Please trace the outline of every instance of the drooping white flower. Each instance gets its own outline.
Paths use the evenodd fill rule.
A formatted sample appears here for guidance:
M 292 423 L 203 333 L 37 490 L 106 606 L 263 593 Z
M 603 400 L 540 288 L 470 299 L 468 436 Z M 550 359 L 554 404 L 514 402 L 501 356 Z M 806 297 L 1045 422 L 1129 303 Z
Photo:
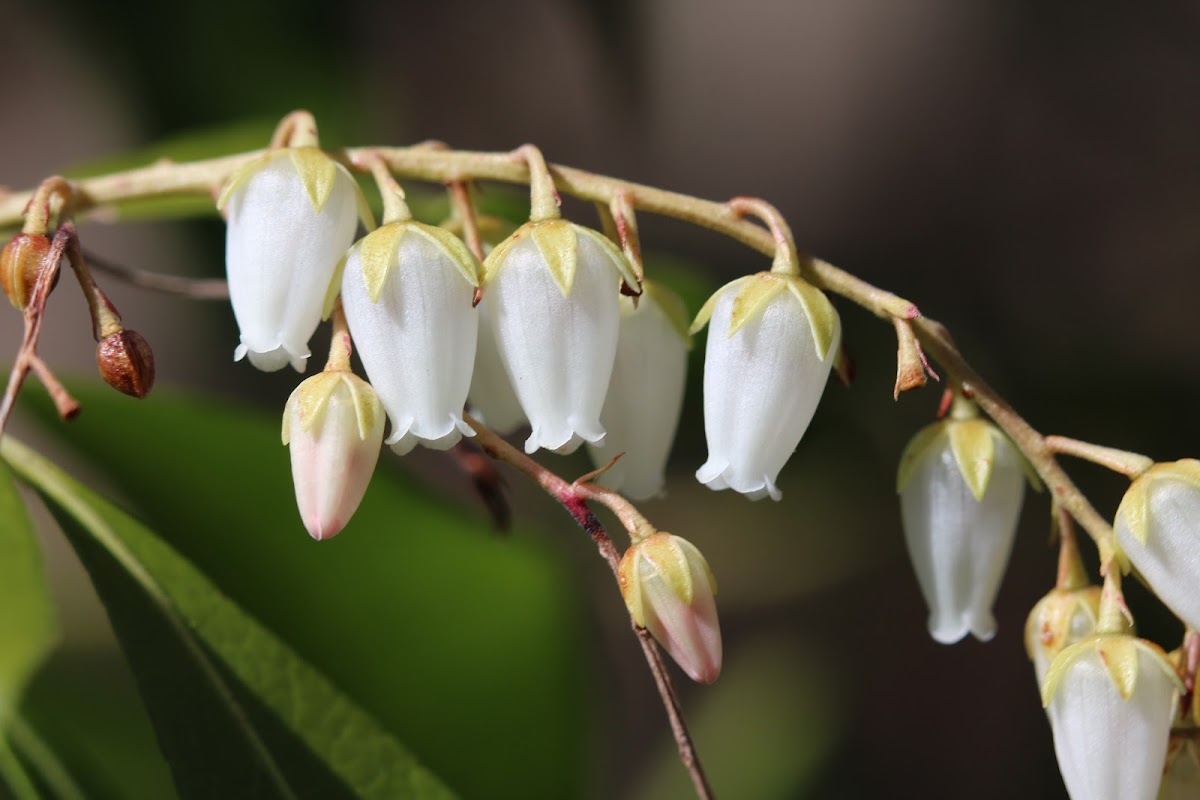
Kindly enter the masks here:
M 314 540 L 328 539 L 341 531 L 361 502 L 377 462 L 383 435 L 383 413 L 375 393 L 369 384 L 348 371 L 324 371 L 304 381 L 294 390 L 287 403 L 282 426 L 282 442 L 289 446 L 296 499 L 303 522 Z
M 622 559 L 619 571 L 620 584 L 627 607 L 635 623 L 646 628 L 692 679 L 703 684 L 714 682 L 720 673 L 722 662 L 722 645 L 715 603 L 716 582 L 704 557 L 694 545 L 682 538 L 669 533 L 657 532 L 630 547 Z
M 1103 633 L 1067 648 L 1054 659 L 1047 676 L 1042 694 L 1052 728 L 1059 768 L 1067 789 L 1073 800 L 1153 800 L 1158 791 L 1181 683 L 1169 663 L 1155 644 L 1123 634 Z
M 710 298 L 692 326 L 693 334 L 711 319 L 704 366 L 704 411 L 709 460 L 695 473 L 698 480 L 714 490 L 731 488 L 755 500 L 768 496 L 778 501 L 782 496 L 774 481 L 809 425 L 826 384 L 840 340 L 840 318 L 824 294 L 798 277 L 765 272 L 732 281 Z
M 344 309 L 360 358 L 393 424 L 387 442 L 400 455 L 408 452 L 418 443 L 434 449 L 447 449 L 474 431 L 462 419 L 476 347 L 478 316 L 471 303 L 478 280 L 477 263 L 460 240 L 446 230 L 412 221 L 385 224 L 365 238 L 348 253 L 341 284 Z
M 622 277 L 633 287 L 638 283 L 620 251 L 601 234 L 556 218 L 525 224 L 491 252 L 485 262 L 485 288 L 493 330 L 503 364 L 532 429 L 524 448 L 529 454 L 542 447 L 560 453 L 571 453 L 584 441 L 600 443 L 606 433 L 599 419 L 616 351 L 619 315 L 618 290 Z
M 505 435 L 513 432 L 527 421 L 504 366 L 491 319 L 491 304 L 485 295 L 477 307 L 479 316 L 478 339 L 468 401 L 481 421 L 497 433 Z
M 1200 491 L 1200 461 L 1187 459 L 1171 463 L 1156 464 L 1134 481 L 1121 502 L 1113 525 L 1121 553 L 1135 566 L 1164 604 L 1191 628 L 1200 631 Z
M 1008 439 L 992 424 L 979 418 L 950 418 L 922 429 L 909 444 L 902 457 L 897 481 L 906 543 L 923 594 L 930 611 L 928 626 L 931 637 L 943 644 L 957 642 L 969 632 L 982 642 L 993 638 L 997 625 L 991 609 L 1011 551 L 1024 492 L 1023 461 Z M 967 406 L 956 406 L 956 414 L 968 417 Z
M 643 283 L 643 293 L 637 304 L 630 297 L 621 297 L 621 317 L 616 358 L 601 416 L 607 434 L 602 445 L 588 444 L 589 453 L 597 467 L 602 466 L 623 451 L 623 456 L 598 478 L 599 482 L 634 499 L 646 499 L 660 494 L 665 480 L 664 470 L 677 427 L 684 394 L 688 351 L 691 344 L 683 301 L 668 289 L 648 280 Z
M 273 372 L 290 363 L 298 371 L 304 371 L 310 352 L 308 342 L 321 319 L 326 294 L 338 262 L 352 242 L 359 215 L 369 229 L 373 224 L 353 178 L 348 171 L 316 148 L 304 147 L 274 151 L 244 166 L 227 182 L 217 206 L 227 211 L 227 274 L 232 307 L 240 329 L 241 343 L 235 351 L 235 361 L 248 356 L 254 367 Z

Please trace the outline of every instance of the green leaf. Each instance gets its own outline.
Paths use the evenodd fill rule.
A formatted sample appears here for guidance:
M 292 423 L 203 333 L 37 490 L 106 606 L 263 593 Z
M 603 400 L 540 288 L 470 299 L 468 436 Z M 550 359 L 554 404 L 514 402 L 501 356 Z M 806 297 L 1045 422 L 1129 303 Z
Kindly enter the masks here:
M 586 730 L 593 699 L 584 636 L 589 629 L 577 568 L 563 553 L 590 543 L 568 522 L 543 537 L 520 532 L 503 539 L 493 536 L 465 487 L 458 502 L 394 468 L 447 472 L 444 455 L 420 451 L 400 460 L 385 454 L 360 507 L 346 529 L 331 541 L 311 541 L 296 510 L 287 449 L 279 444 L 279 413 L 266 414 L 204 396 L 185 396 L 160 386 L 148 402 L 133 402 L 98 383 L 69 385 L 87 411 L 68 426 L 61 425 L 45 392 L 27 391 L 21 401 L 79 454 L 102 466 L 107 484 L 136 501 L 138 514 L 228 595 L 370 712 L 445 782 L 466 797 L 511 798 L 580 796 L 588 789 L 589 737 L 563 733 Z M 247 369 L 244 380 L 263 382 L 262 375 Z
M 4 734 L 9 716 L 16 710 L 29 679 L 57 642 L 58 632 L 49 594 L 42 568 L 40 551 L 31 522 L 11 473 L 0 463 L 0 590 L 3 594 L 4 609 L 0 616 L 0 737 Z
M 0 443 L 0 455 L 48 501 L 89 573 L 130 659 L 182 797 L 247 796 L 293 797 L 321 781 L 321 796 L 349 795 L 341 781 L 360 797 L 448 797 L 452 794 L 397 741 L 259 623 L 249 617 L 159 537 L 9 436 Z M 333 776 L 306 762 L 304 748 L 273 727 L 268 710 L 324 763 Z

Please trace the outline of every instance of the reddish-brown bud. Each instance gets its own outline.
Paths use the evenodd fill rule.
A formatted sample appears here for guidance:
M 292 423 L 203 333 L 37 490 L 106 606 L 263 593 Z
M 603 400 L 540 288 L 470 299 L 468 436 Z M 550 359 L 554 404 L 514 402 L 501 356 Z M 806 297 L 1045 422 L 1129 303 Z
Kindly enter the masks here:
M 0 284 L 15 308 L 24 309 L 32 294 L 34 286 L 50 248 L 50 241 L 47 236 L 35 234 L 18 234 L 11 239 L 0 253 Z
M 104 338 L 97 346 L 97 361 L 100 373 L 109 385 L 123 393 L 140 399 L 146 396 L 154 384 L 155 370 L 154 357 L 150 346 L 140 334 L 132 330 L 121 330 Z

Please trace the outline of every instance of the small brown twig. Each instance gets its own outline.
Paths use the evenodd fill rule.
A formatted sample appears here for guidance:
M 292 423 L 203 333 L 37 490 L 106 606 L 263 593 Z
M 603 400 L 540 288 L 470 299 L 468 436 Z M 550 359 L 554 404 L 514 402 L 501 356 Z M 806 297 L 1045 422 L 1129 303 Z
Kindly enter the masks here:
M 228 283 L 223 279 L 198 279 L 146 271 L 125 266 L 100 256 L 89 250 L 83 250 L 84 255 L 88 263 L 97 270 L 136 287 L 197 300 L 227 300 L 229 296 Z
M 619 583 L 620 552 L 587 504 L 591 485 L 570 483 L 534 461 L 469 415 L 464 413 L 464 419 L 476 432 L 475 442 L 491 457 L 509 464 L 532 479 L 563 506 L 591 537 Z M 683 716 L 676 692 L 657 645 L 647 630 L 633 624 L 673 731 L 680 759 L 690 776 L 699 799 L 710 800 L 714 797 Z
M 80 406 L 35 352 L 40 338 L 46 303 L 61 267 L 62 260 L 75 235 L 73 226 L 69 223 L 64 223 L 55 234 L 23 314 L 24 322 L 24 332 L 21 345 L 15 358 L 0 406 L 0 435 L 2 435 L 18 394 L 30 372 L 35 372 L 52 397 L 59 415 L 64 420 L 71 419 L 79 413 Z

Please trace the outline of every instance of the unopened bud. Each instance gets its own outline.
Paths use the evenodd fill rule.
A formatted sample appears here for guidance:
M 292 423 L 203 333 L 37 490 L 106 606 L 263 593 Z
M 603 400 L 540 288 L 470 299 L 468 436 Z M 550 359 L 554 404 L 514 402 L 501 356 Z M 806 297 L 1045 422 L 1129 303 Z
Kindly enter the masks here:
M 148 394 L 154 383 L 155 373 L 154 355 L 147 341 L 134 330 L 121 330 L 102 339 L 97 346 L 97 361 L 100 373 L 109 385 L 123 393 L 140 399 Z
M 720 673 L 722 661 L 722 645 L 715 603 L 716 583 L 705 559 L 698 549 L 682 538 L 668 533 L 656 533 L 629 548 L 620 564 L 619 579 L 623 596 L 634 622 L 646 628 L 692 679 L 703 684 L 714 682 Z
M 15 308 L 22 309 L 28 304 L 37 278 L 40 273 L 51 245 L 48 236 L 35 234 L 18 234 L 11 239 L 0 253 L 0 284 Z

